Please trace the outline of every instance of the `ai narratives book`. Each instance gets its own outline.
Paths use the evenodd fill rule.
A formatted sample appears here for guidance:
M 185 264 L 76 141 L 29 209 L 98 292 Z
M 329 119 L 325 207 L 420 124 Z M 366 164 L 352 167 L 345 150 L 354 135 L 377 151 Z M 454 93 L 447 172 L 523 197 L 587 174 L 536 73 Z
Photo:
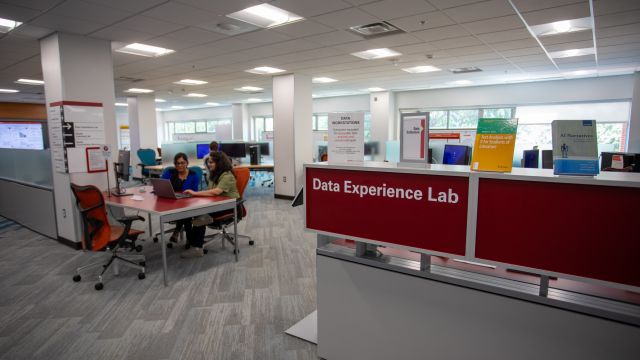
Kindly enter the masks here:
M 597 148 L 597 132 L 595 120 L 554 120 L 552 123 L 552 139 L 554 170 L 554 174 L 559 175 L 597 175 L 599 172 Z
M 471 164 L 471 169 L 477 171 L 510 172 L 512 169 L 513 155 L 514 151 L 518 121 L 517 119 L 481 118 L 478 123 Z

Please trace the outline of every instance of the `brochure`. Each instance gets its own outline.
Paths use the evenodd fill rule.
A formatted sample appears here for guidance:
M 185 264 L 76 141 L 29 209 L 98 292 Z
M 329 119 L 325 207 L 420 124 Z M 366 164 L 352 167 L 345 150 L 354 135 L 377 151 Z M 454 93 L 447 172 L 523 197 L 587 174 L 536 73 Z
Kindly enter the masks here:
M 554 120 L 552 123 L 552 137 L 554 168 L 554 174 L 559 175 L 586 175 L 591 176 L 599 174 L 597 147 L 597 133 L 595 120 Z
M 513 155 L 517 130 L 518 119 L 512 119 L 486 118 L 480 118 L 478 124 L 472 158 L 471 169 L 478 171 L 511 172 L 512 168 Z

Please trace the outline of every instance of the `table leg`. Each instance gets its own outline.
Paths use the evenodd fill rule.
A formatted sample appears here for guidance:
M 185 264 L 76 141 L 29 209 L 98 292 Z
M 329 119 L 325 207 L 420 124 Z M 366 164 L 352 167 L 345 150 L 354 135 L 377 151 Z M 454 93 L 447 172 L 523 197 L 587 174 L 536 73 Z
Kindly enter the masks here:
M 238 250 L 237 221 L 237 206 L 234 206 L 234 250 L 236 263 L 238 260 L 238 256 L 239 250 Z
M 147 222 L 148 220 L 149 236 L 149 240 L 153 240 L 152 224 L 151 221 L 151 213 L 148 213 Z
M 163 220 L 161 216 L 159 220 L 160 230 L 160 242 L 162 255 L 163 265 L 163 274 L 164 286 L 168 286 L 167 273 L 167 267 L 166 250 L 165 235 L 164 237 Z

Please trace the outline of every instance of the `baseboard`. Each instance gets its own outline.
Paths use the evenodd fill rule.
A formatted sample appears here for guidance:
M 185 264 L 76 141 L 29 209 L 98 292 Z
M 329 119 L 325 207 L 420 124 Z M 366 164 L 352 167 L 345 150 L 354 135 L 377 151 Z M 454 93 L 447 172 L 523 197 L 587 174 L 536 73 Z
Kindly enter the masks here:
M 292 201 L 294 198 L 294 196 L 290 196 L 277 194 L 274 194 L 274 198 L 279 199 L 288 200 Z
M 81 242 L 75 242 L 65 238 L 58 236 L 57 240 L 61 243 L 72 248 L 76 250 L 78 250 L 82 249 L 82 245 Z

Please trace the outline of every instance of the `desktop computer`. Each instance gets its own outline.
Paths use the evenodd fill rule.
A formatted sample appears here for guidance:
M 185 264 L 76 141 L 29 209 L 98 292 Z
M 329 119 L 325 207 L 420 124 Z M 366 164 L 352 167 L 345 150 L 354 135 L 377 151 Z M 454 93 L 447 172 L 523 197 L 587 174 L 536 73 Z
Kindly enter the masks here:
M 258 165 L 260 164 L 261 150 L 261 146 L 257 144 L 256 144 L 249 147 L 249 151 L 250 163 L 252 165 Z

